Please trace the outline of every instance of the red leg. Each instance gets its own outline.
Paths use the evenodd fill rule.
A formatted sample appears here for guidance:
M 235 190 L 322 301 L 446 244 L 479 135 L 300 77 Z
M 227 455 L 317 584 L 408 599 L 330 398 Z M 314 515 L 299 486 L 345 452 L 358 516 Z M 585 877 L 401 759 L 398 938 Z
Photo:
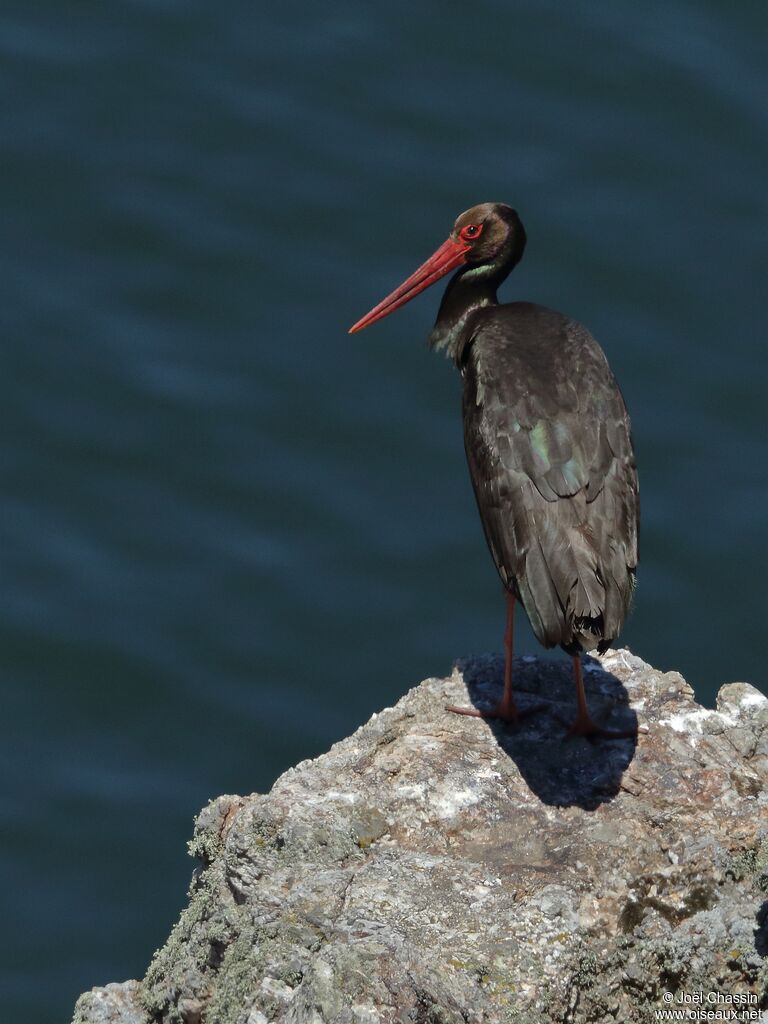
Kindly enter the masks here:
M 514 595 L 506 591 L 507 608 L 505 638 L 504 636 L 505 654 L 504 690 L 501 702 L 493 710 L 485 711 L 471 707 L 447 706 L 447 710 L 461 715 L 491 719 L 501 719 L 516 724 L 523 718 L 535 711 L 540 710 L 545 705 L 540 704 L 522 710 L 518 708 L 513 699 L 512 686 L 513 651 L 513 634 L 515 599 Z
M 622 738 L 634 738 L 637 734 L 637 729 L 625 730 L 610 730 L 597 725 L 591 718 L 588 711 L 583 680 L 581 660 L 579 655 L 573 655 L 574 676 L 576 685 L 577 707 L 577 715 L 575 720 L 568 728 L 568 734 L 589 737 L 599 737 L 611 739 Z

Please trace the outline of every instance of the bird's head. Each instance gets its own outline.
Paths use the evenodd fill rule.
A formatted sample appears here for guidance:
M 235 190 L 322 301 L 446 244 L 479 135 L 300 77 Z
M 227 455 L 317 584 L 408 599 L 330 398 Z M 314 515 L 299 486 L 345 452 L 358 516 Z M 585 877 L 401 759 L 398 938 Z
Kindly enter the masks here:
M 508 270 L 521 258 L 526 239 L 524 228 L 516 211 L 510 206 L 500 203 L 484 203 L 467 210 L 457 218 L 450 239 L 467 247 L 463 262 L 472 268 L 484 268 L 493 269 L 502 264 Z
M 475 279 L 503 279 L 522 256 L 526 239 L 524 228 L 516 211 L 504 203 L 484 203 L 471 208 L 458 217 L 448 238 L 428 260 L 424 263 L 405 281 L 352 327 L 350 333 L 359 331 L 404 305 L 422 291 L 452 271 L 459 270 L 457 275 Z

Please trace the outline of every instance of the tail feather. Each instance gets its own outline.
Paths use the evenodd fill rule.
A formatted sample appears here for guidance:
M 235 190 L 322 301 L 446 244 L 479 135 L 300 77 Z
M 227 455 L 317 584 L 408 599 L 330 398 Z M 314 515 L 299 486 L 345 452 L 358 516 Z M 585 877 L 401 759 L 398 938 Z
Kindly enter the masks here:
M 527 552 L 525 560 L 525 570 L 519 582 L 523 603 L 535 634 L 542 645 L 548 648 L 560 644 L 565 624 L 565 611 L 551 574 L 547 559 L 539 542 L 534 542 Z
M 539 520 L 530 535 L 524 573 L 518 582 L 522 598 L 534 632 L 546 648 L 559 644 L 571 650 L 590 650 L 617 636 L 630 602 L 632 585 L 621 547 L 603 539 L 597 541 L 583 525 L 563 528 L 561 524 L 549 524 Z

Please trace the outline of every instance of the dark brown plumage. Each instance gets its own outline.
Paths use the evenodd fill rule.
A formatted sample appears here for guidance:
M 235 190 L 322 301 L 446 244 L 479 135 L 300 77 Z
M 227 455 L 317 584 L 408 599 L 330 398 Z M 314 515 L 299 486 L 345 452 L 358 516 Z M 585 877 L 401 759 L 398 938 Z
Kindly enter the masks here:
M 538 640 L 546 647 L 558 645 L 574 657 L 579 713 L 571 730 L 583 734 L 616 735 L 595 725 L 587 715 L 578 656 L 582 651 L 604 650 L 618 635 L 630 607 L 638 555 L 639 496 L 629 419 L 622 395 L 600 346 L 583 326 L 554 311 L 522 301 L 499 306 L 495 291 L 522 256 L 527 237 L 516 211 L 504 204 L 482 204 L 460 215 L 448 240 L 427 263 L 352 329 L 356 331 L 397 308 L 450 269 L 459 268 L 447 287 L 430 340 L 433 347 L 445 349 L 463 376 L 464 447 L 488 546 L 508 594 L 505 695 L 496 712 L 480 713 L 470 708 L 452 710 L 516 720 L 519 716 L 511 693 L 512 619 L 515 599 L 522 602 Z
M 466 454 L 486 537 L 502 581 L 522 602 L 538 640 L 547 648 L 560 644 L 568 653 L 605 648 L 618 635 L 630 604 L 637 557 L 638 488 L 627 413 L 619 390 L 600 347 L 582 326 L 544 308 L 522 302 L 479 310 L 467 326 L 473 337 L 461 367 L 464 382 L 464 430 Z

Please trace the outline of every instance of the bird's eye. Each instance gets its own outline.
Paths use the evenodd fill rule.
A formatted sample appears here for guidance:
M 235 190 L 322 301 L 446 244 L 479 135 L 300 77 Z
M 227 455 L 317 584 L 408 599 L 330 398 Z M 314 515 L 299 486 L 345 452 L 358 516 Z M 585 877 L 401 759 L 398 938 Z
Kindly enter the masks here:
M 468 241 L 474 240 L 481 234 L 483 225 L 481 224 L 469 224 L 460 230 L 460 236 L 463 240 Z

